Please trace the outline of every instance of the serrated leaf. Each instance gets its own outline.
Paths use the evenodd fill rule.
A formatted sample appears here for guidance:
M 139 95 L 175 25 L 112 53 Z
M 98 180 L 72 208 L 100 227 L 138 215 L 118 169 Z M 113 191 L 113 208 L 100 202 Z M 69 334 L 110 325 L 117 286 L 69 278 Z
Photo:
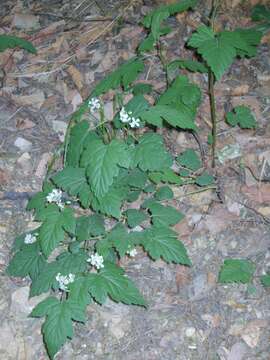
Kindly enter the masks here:
M 260 278 L 260 280 L 263 286 L 267 288 L 269 288 L 270 286 L 270 274 L 265 274 L 267 275 L 262 275 Z
M 68 301 L 62 301 L 64 302 L 59 302 L 54 306 L 50 308 L 45 321 L 42 327 L 42 331 L 47 350 L 49 355 L 52 360 L 55 355 L 60 349 L 67 340 L 72 338 L 73 334 L 72 323 L 72 319 L 78 321 L 84 322 L 84 313 L 82 309 L 75 303 Z
M 214 183 L 214 177 L 207 172 L 206 171 L 201 174 L 201 175 L 196 178 L 195 183 L 200 186 L 205 186 L 210 185 Z
M 162 186 L 157 190 L 155 194 L 155 198 L 160 201 L 165 200 L 173 199 L 173 195 L 174 196 L 173 192 L 169 186 Z
M 78 304 L 81 308 L 85 308 L 88 304 L 90 304 L 92 300 L 91 299 L 90 293 L 89 291 L 88 280 L 86 276 L 79 276 L 75 278 L 74 282 L 69 285 L 69 300 Z
M 244 106 L 238 106 L 233 109 L 233 111 L 226 114 L 226 120 L 229 125 L 234 126 L 238 125 L 243 129 L 251 129 L 256 128 L 257 124 L 256 120 L 251 111 L 248 107 Z
M 105 232 L 104 221 L 103 217 L 97 214 L 93 214 L 95 215 L 87 216 L 81 216 L 76 219 L 76 236 L 79 242 L 80 241 L 84 241 L 90 239 L 91 236 L 96 236 L 103 235 Z
M 52 263 L 48 263 L 44 266 L 43 270 L 39 275 L 38 277 L 33 280 L 31 285 L 30 292 L 30 297 L 36 296 L 39 295 L 44 292 L 44 293 L 50 290 L 52 286 L 52 285 L 55 281 L 55 277 L 58 272 L 61 272 L 60 264 L 58 262 L 54 262 Z
M 143 189 L 147 180 L 147 174 L 139 169 L 137 168 L 136 168 L 132 170 L 131 171 L 129 174 L 127 184 L 132 187 L 140 189 Z
M 139 53 L 145 52 L 148 51 L 152 51 L 150 50 L 154 49 L 155 44 L 155 40 L 152 34 L 150 33 L 140 44 L 138 48 Z
M 122 302 L 126 304 L 132 304 L 137 305 L 146 306 L 146 302 L 142 297 L 139 292 L 133 284 L 131 280 L 124 276 L 124 271 L 119 267 L 113 264 L 106 263 L 105 267 L 100 270 L 98 274 L 90 274 L 88 275 L 90 291 L 91 295 L 95 298 L 96 301 L 102 304 L 106 301 L 107 296 L 111 296 L 109 297 L 116 302 Z
M 43 221 L 43 222 L 40 228 L 39 236 L 41 249 L 44 255 L 48 257 L 51 253 L 64 238 L 65 233 L 64 230 L 70 233 L 75 233 L 75 224 L 76 226 L 73 210 L 68 208 L 66 208 L 62 211 L 59 210 L 58 206 L 54 205 L 50 205 L 40 213 L 39 219 Z
M 236 51 L 234 46 L 223 36 L 218 36 L 208 27 L 202 24 L 192 36 L 188 43 L 189 46 L 196 48 L 199 54 L 201 55 L 213 72 L 217 80 L 220 80 L 225 71 L 229 68 L 233 61 L 236 56 Z
M 174 225 L 181 221 L 184 217 L 184 215 L 171 206 L 163 206 L 163 205 L 156 202 L 149 205 L 148 207 L 152 215 L 152 221 L 154 225 L 161 226 L 165 226 Z
M 59 302 L 60 301 L 56 298 L 52 296 L 48 297 L 37 305 L 35 307 L 32 311 L 29 316 L 34 317 L 43 317 L 47 315 L 51 307 L 52 307 L 58 304 Z
M 255 270 L 255 265 L 251 262 L 247 260 L 237 259 L 227 259 L 222 266 L 219 273 L 219 282 L 222 283 L 230 283 L 235 282 L 248 283 L 251 281 L 253 274 Z
M 136 83 L 132 88 L 132 92 L 134 96 L 145 94 L 147 94 L 151 93 L 152 89 L 152 85 L 147 83 Z
M 128 240 L 128 233 L 126 228 L 120 223 L 118 223 L 110 232 L 107 237 L 107 242 L 111 244 L 117 251 L 120 257 L 123 257 L 130 246 L 130 242 Z
M 115 89 L 120 86 L 123 86 L 126 91 L 128 85 L 132 82 L 137 78 L 138 74 L 144 70 L 144 63 L 139 59 L 135 57 L 126 62 L 118 67 L 118 69 L 113 72 L 105 77 L 105 79 L 100 82 L 95 88 L 90 97 L 96 97 L 106 92 L 111 89 Z
M 180 176 L 175 173 L 172 169 L 166 169 L 162 172 L 155 172 L 149 173 L 149 179 L 155 183 L 157 184 L 161 182 L 169 183 L 173 184 L 182 185 L 183 183 L 183 182 Z
M 119 188 L 111 187 L 105 196 L 99 199 L 95 198 L 93 200 L 92 206 L 94 210 L 99 211 L 103 214 L 106 215 L 111 216 L 117 219 L 119 219 L 121 215 L 120 209 L 121 209 L 123 199 L 127 196 L 126 195 L 124 191 L 123 193 L 123 189 Z
M 119 171 L 119 166 L 128 167 L 130 159 L 129 157 L 129 153 L 126 149 L 125 144 L 118 140 L 114 139 L 111 143 L 105 144 L 100 140 L 93 140 L 87 147 L 83 152 L 81 162 L 82 166 L 87 167 L 86 173 L 91 187 L 93 191 L 97 198 L 102 198 L 108 191 L 113 182 L 113 179 L 118 175 Z
M 175 60 L 170 63 L 167 67 L 168 71 L 172 71 L 178 68 L 182 69 L 186 69 L 193 72 L 207 73 L 208 71 L 207 67 L 200 62 L 198 61 L 190 60 L 178 59 L 180 60 Z
M 11 276 L 20 277 L 26 277 L 28 274 L 34 280 L 38 275 L 44 269 L 46 262 L 44 256 L 40 254 L 40 248 L 38 243 L 34 243 L 23 247 L 22 249 L 15 253 L 9 264 L 7 269 L 7 273 Z
M 167 262 L 173 262 L 179 264 L 191 266 L 191 262 L 188 256 L 185 248 L 181 241 L 177 239 L 177 233 L 170 229 L 166 227 L 160 226 L 155 226 L 146 231 L 146 237 L 143 238 L 142 244 L 146 251 L 148 252 L 150 257 L 156 260 L 162 258 Z
M 180 165 L 185 167 L 193 171 L 196 171 L 202 167 L 202 163 L 197 153 L 192 149 L 186 149 L 182 154 L 177 157 L 177 160 Z
M 147 215 L 143 212 L 139 210 L 135 209 L 127 209 L 125 213 L 127 217 L 127 222 L 129 227 L 133 228 L 139 225 L 144 221 L 147 220 Z
M 32 43 L 24 39 L 14 36 L 3 34 L 4 35 L 0 35 L 0 52 L 2 52 L 7 49 L 10 48 L 14 48 L 18 47 L 26 50 L 31 53 L 36 54 L 37 52 L 36 48 L 34 47 Z
M 44 183 L 43 186 L 43 188 L 41 192 L 39 192 L 32 197 L 29 201 L 27 205 L 27 210 L 31 210 L 36 209 L 34 210 L 39 210 L 45 207 L 46 200 L 46 196 L 54 189 L 53 185 L 48 183 Z
M 158 171 L 171 166 L 172 164 L 172 158 L 170 154 L 166 150 L 164 146 L 162 137 L 160 135 L 153 133 L 147 133 L 142 135 L 137 146 L 134 157 L 134 164 L 144 171 L 148 170 L 153 171 Z
M 89 133 L 88 132 L 89 126 L 88 121 L 84 120 L 73 126 L 70 131 L 70 135 L 69 142 L 67 150 L 66 158 L 67 166 L 74 167 L 78 167 L 79 165 L 80 156 L 83 149 L 84 144 Z

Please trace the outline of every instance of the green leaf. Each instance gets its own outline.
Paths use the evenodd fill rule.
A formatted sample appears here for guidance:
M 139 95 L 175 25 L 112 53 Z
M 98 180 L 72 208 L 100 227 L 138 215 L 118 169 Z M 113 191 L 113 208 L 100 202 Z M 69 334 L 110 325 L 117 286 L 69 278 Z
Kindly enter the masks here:
M 51 253 L 57 246 L 60 242 L 64 240 L 64 230 L 70 233 L 75 233 L 75 224 L 76 226 L 74 215 L 72 209 L 66 208 L 62 211 L 59 210 L 58 206 L 54 205 L 50 205 L 40 213 L 39 219 L 44 221 L 40 228 L 39 236 L 41 248 L 44 255 L 48 257 Z
M 139 169 L 137 168 L 136 168 L 132 170 L 131 171 L 128 177 L 128 185 L 135 188 L 142 189 L 143 189 L 147 180 L 147 174 Z
M 196 171 L 202 167 L 202 163 L 197 153 L 192 149 L 186 149 L 182 154 L 177 157 L 177 160 L 180 165 L 185 167 L 193 171 Z
M 0 52 L 2 52 L 7 49 L 10 48 L 14 48 L 18 47 L 26 50 L 31 53 L 36 54 L 37 52 L 36 48 L 32 45 L 32 43 L 26 40 L 15 36 L 7 35 L 0 35 Z
M 74 168 L 79 166 L 79 162 L 81 154 L 85 141 L 89 134 L 88 130 L 89 126 L 88 121 L 84 120 L 73 126 L 70 131 L 70 136 L 67 150 L 66 159 L 67 166 L 74 167 Z
M 40 254 L 40 248 L 38 243 L 34 243 L 23 247 L 22 249 L 16 252 L 9 264 L 7 269 L 7 273 L 11 276 L 20 277 L 25 277 L 28 275 L 33 279 L 37 277 L 40 272 L 44 269 L 46 262 L 44 256 Z
M 257 124 L 256 120 L 248 107 L 244 106 L 238 106 L 234 108 L 232 112 L 227 113 L 226 118 L 227 123 L 232 126 L 234 126 L 238 125 L 243 129 L 251 129 L 256 128 Z
M 105 144 L 100 140 L 93 140 L 87 147 L 84 151 L 82 157 L 81 162 L 82 166 L 87 166 L 87 175 L 91 188 L 95 194 L 98 199 L 103 197 L 108 191 L 113 182 L 113 179 L 118 175 L 119 171 L 119 165 L 126 168 L 129 166 L 130 158 L 125 144 L 118 140 L 114 139 L 111 143 Z
M 228 43 L 235 48 L 238 56 L 245 57 L 252 57 L 256 55 L 257 51 L 257 47 L 260 43 L 262 35 L 262 33 L 253 29 L 237 29 L 233 31 L 224 31 L 219 34 L 220 38 Z
M 233 61 L 236 56 L 236 51 L 234 46 L 230 43 L 226 37 L 222 36 L 216 36 L 212 29 L 202 24 L 192 36 L 188 43 L 189 46 L 196 48 L 198 52 L 203 58 L 214 73 L 217 80 L 220 80 L 225 71 L 229 68 Z
M 162 182 L 180 185 L 184 184 L 180 176 L 176 174 L 175 173 L 172 169 L 165 169 L 164 171 L 160 172 L 153 172 L 149 174 L 149 179 L 155 183 L 159 183 Z
M 228 259 L 224 261 L 224 262 L 219 273 L 219 282 L 222 283 L 230 283 L 234 282 L 249 283 L 251 280 L 255 270 L 255 265 L 251 262 L 247 260 L 235 259 Z
M 260 280 L 263 286 L 267 288 L 269 288 L 270 286 L 270 274 L 265 274 L 267 275 L 262 275 L 260 278 Z
M 270 9 L 263 5 L 261 5 L 257 4 L 259 5 L 254 6 L 252 10 L 251 19 L 254 21 L 262 21 L 266 20 L 270 22 Z
M 128 240 L 128 236 L 127 229 L 120 223 L 118 223 L 111 231 L 108 235 L 106 240 L 109 243 L 116 249 L 120 257 L 123 257 L 130 246 L 130 242 Z
M 155 194 L 155 198 L 160 201 L 165 200 L 173 199 L 174 194 L 173 193 L 173 192 L 169 186 L 163 186 L 159 188 Z
M 132 117 L 138 118 L 141 114 L 149 108 L 149 104 L 142 94 L 141 96 L 141 94 L 134 97 L 124 106 L 126 111 L 128 112 L 132 112 Z M 120 112 L 115 116 L 114 121 L 114 123 L 117 129 L 118 128 L 126 126 L 120 120 Z
M 170 229 L 166 227 L 160 226 L 155 226 L 146 231 L 147 236 L 143 238 L 142 244 L 144 248 L 149 254 L 151 258 L 155 259 L 163 258 L 167 263 L 173 262 L 179 264 L 191 266 L 191 262 L 188 256 L 185 248 L 181 241 L 177 237 L 177 233 Z
M 82 309 L 75 303 L 68 301 L 62 301 L 64 302 L 59 302 L 54 306 L 50 308 L 45 322 L 42 327 L 42 331 L 47 350 L 49 355 L 52 360 L 55 355 L 60 349 L 65 342 L 73 337 L 72 319 L 78 321 L 84 322 L 84 313 Z
M 99 211 L 105 215 L 111 216 L 117 219 L 119 219 L 121 215 L 120 209 L 121 209 L 123 199 L 124 199 L 126 195 L 123 191 L 123 189 L 119 188 L 111 187 L 107 193 L 103 197 L 98 199 L 94 198 L 92 205 L 93 209 L 97 211 Z
M 200 186 L 205 186 L 210 185 L 214 183 L 214 177 L 207 172 L 206 171 L 201 174 L 201 175 L 196 178 L 195 183 Z
M 84 276 L 80 275 L 75 278 L 74 282 L 69 285 L 69 294 L 68 298 L 73 302 L 78 304 L 81 308 L 85 308 L 88 304 L 90 304 L 92 300 L 90 295 L 87 276 Z
M 59 300 L 56 298 L 52 296 L 51 296 L 49 297 L 48 297 L 37 305 L 35 307 L 32 311 L 29 316 L 32 317 L 43 317 L 47 315 L 51 307 L 53 307 L 59 303 Z
M 87 216 L 81 216 L 76 219 L 76 236 L 79 242 L 80 241 L 84 241 L 90 239 L 90 237 L 102 235 L 105 233 L 104 221 L 103 217 L 97 214 L 93 214 L 95 215 Z
M 152 215 L 152 220 L 153 224 L 159 226 L 163 226 L 174 225 L 181 221 L 184 217 L 184 215 L 171 206 L 164 206 L 158 203 L 154 203 L 150 204 L 149 209 Z
M 30 297 L 36 296 L 46 292 L 50 290 L 54 282 L 56 281 L 55 278 L 58 272 L 61 272 L 60 263 L 55 261 L 56 262 L 50 263 L 46 263 L 46 264 L 43 269 L 43 270 L 32 282 L 30 290 Z
M 129 227 L 133 228 L 139 225 L 148 218 L 146 214 L 143 212 L 139 210 L 135 209 L 127 209 L 125 213 L 127 216 L 127 222 Z
M 166 151 L 164 146 L 162 137 L 160 135 L 153 133 L 147 133 L 142 135 L 136 148 L 134 159 L 134 164 L 139 166 L 140 169 L 144 171 L 148 170 L 153 171 L 158 171 L 171 166 L 172 164 L 172 158 L 170 154 Z
M 152 89 L 152 85 L 147 83 L 136 83 L 132 88 L 132 92 L 134 96 L 145 94 L 147 94 L 151 93 Z
M 45 207 L 46 200 L 46 196 L 54 189 L 53 185 L 48 183 L 44 183 L 43 186 L 43 188 L 41 192 L 39 192 L 32 197 L 29 201 L 27 205 L 27 210 L 31 210 L 36 209 L 34 210 L 39 210 Z
M 193 72 L 207 73 L 208 71 L 207 67 L 205 66 L 200 62 L 192 60 L 184 60 L 180 59 L 182 60 L 176 60 L 172 61 L 168 66 L 167 65 L 168 71 L 172 71 L 178 68 L 185 69 L 186 69 Z
M 85 174 L 85 168 L 79 168 L 67 167 L 52 177 L 53 182 L 60 188 L 67 192 L 68 193 L 73 196 L 77 196 L 84 188 L 87 184 L 87 180 Z
M 111 89 L 115 89 L 120 86 L 123 86 L 125 90 L 127 89 L 129 84 L 131 83 L 137 78 L 138 74 L 144 70 L 144 63 L 139 59 L 135 57 L 126 62 L 118 67 L 118 69 L 113 72 L 105 77 L 105 79 L 100 82 L 95 88 L 90 97 L 96 97 L 106 92 Z
M 100 270 L 98 274 L 88 274 L 90 292 L 97 302 L 103 304 L 108 296 L 116 302 L 122 302 L 129 305 L 130 304 L 146 306 L 146 303 L 134 285 L 131 280 L 124 276 L 124 271 L 119 267 L 113 264 L 106 263 L 105 267 Z
M 144 52 L 153 50 L 155 45 L 155 40 L 152 34 L 150 33 L 140 44 L 138 48 L 139 53 L 143 53 Z

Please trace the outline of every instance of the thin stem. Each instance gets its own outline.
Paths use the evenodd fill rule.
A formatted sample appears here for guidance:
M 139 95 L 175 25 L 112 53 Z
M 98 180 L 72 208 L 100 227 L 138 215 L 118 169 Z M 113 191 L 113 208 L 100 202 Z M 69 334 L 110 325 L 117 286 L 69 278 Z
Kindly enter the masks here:
M 210 106 L 211 117 L 212 129 L 212 166 L 214 169 L 215 165 L 216 145 L 217 129 L 216 108 L 215 99 L 214 86 L 215 82 L 215 78 L 214 74 L 210 68 L 209 67 L 208 80 L 208 87 Z M 209 25 L 212 29 L 214 32 L 215 25 L 215 21 L 217 14 L 218 8 L 220 4 L 220 0 L 212 0 L 212 4 L 211 7 Z
M 214 86 L 214 81 L 215 81 L 213 72 L 209 69 L 208 81 L 209 91 L 210 109 L 211 113 L 212 131 L 212 166 L 214 169 L 215 165 L 216 145 L 217 129 L 216 109 L 215 101 Z
M 166 59 L 163 54 L 161 41 L 159 39 L 156 46 L 157 46 L 157 54 L 160 60 L 164 70 L 166 78 L 166 82 L 167 88 L 169 85 L 169 81 L 167 67 L 167 63 Z

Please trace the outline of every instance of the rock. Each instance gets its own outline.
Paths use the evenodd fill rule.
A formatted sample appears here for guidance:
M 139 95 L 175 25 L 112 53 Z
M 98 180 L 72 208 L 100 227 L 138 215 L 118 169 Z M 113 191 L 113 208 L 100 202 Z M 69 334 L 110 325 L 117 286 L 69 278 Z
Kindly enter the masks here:
M 47 165 L 50 160 L 52 156 L 52 154 L 50 153 L 44 153 L 41 158 L 36 169 L 35 174 L 37 177 L 42 178 L 45 176 L 47 169 Z
M 109 101 L 111 102 L 106 102 L 106 104 L 104 106 L 104 114 L 106 119 L 109 120 L 113 119 L 114 114 L 113 109 L 113 102 Z
M 249 347 L 254 348 L 258 345 L 259 339 L 263 328 L 265 328 L 269 325 L 267 320 L 263 320 L 257 319 L 258 320 L 253 320 L 249 322 L 245 328 L 241 332 L 241 337 Z
M 247 349 L 245 345 L 241 342 L 236 342 L 232 347 L 228 355 L 227 360 L 240 360 L 244 359 L 247 352 Z
M 31 29 L 37 29 L 40 27 L 39 18 L 40 17 L 29 14 L 15 14 L 12 23 L 12 25 L 17 28 L 22 29 L 28 30 Z
M 194 279 L 191 286 L 190 287 L 190 296 L 189 294 L 190 299 L 198 299 L 202 298 L 206 296 L 208 291 L 209 291 L 210 286 L 208 283 L 207 274 L 203 273 L 202 273 L 198 275 L 194 278 Z
M 58 135 L 61 142 L 64 142 L 66 130 L 67 130 L 67 123 L 62 121 L 54 120 L 52 123 L 53 129 Z
M 30 151 L 32 147 L 32 143 L 29 141 L 21 137 L 19 137 L 15 140 L 14 144 L 17 148 L 18 147 L 21 151 L 26 152 Z
M 31 161 L 31 157 L 29 153 L 28 152 L 24 152 L 17 160 L 17 164 L 26 172 L 27 172 L 31 171 L 32 167 Z
M 194 337 L 196 333 L 196 329 L 194 327 L 190 327 L 185 330 L 185 335 L 190 338 Z
M 217 153 L 217 155 L 218 159 L 221 164 L 225 163 L 228 160 L 232 160 L 241 156 L 241 151 L 240 147 L 238 143 L 235 144 L 227 145 Z
M 22 317 L 22 318 L 26 319 L 27 317 L 36 305 L 45 298 L 47 297 L 47 294 L 43 294 L 39 296 L 29 299 L 29 288 L 30 287 L 26 286 L 18 289 L 13 292 L 11 296 L 11 305 L 10 310 L 15 317 L 18 318 Z

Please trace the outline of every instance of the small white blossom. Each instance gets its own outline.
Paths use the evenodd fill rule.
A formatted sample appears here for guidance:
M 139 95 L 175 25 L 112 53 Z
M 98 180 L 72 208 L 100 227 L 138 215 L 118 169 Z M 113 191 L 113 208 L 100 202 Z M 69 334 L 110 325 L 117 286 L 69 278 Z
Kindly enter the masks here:
M 140 127 L 140 119 L 132 117 L 131 122 L 129 124 L 131 128 L 136 128 Z
M 131 117 L 128 115 L 131 115 L 131 112 L 127 113 L 124 107 L 123 106 L 120 112 L 120 121 L 124 123 L 129 123 L 131 121 Z
M 137 255 L 137 251 L 134 247 L 133 249 L 127 251 L 127 254 L 131 257 L 135 257 Z
M 103 262 L 104 260 L 102 256 L 97 253 L 94 254 L 93 253 L 87 261 L 93 266 L 97 269 L 103 268 L 104 266 Z
M 88 105 L 90 109 L 91 112 L 93 112 L 100 109 L 101 105 L 99 99 L 97 98 L 93 98 L 89 100 Z
M 64 204 L 62 202 L 62 191 L 57 189 L 54 189 L 46 196 L 46 200 L 50 203 L 55 203 L 60 207 L 58 208 L 62 209 L 64 208 Z
M 35 235 L 31 234 L 27 234 L 24 239 L 24 243 L 27 244 L 31 244 L 35 243 L 37 239 Z
M 68 291 L 68 289 L 67 285 L 75 281 L 75 275 L 71 273 L 68 275 L 61 275 L 61 273 L 58 273 L 56 276 L 56 280 L 57 280 L 59 284 L 59 288 L 63 291 Z

